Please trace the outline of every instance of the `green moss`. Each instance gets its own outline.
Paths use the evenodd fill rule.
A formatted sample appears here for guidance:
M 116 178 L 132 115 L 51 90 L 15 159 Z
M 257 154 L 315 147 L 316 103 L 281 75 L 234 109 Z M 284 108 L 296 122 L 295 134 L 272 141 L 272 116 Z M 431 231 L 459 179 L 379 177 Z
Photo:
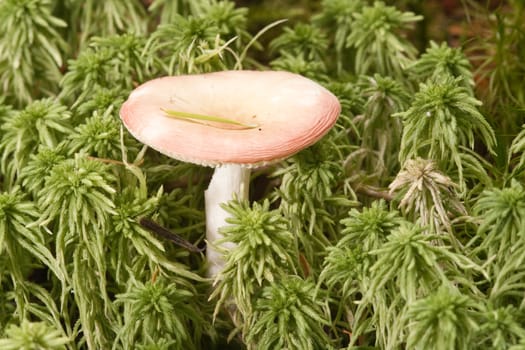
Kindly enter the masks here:
M 525 237 L 524 230 L 525 108 L 523 3 L 507 0 L 492 8 L 458 6 L 444 9 L 442 2 L 339 0 L 308 1 L 116 0 L 106 1 L 0 0 L 0 323 L 0 349 L 325 349 L 339 348 L 373 349 L 522 349 L 525 342 Z M 251 188 L 256 200 L 223 204 L 231 218 L 222 229 L 226 267 L 213 282 L 204 276 L 207 266 L 205 254 L 173 243 L 143 223 L 146 219 L 186 241 L 203 248 L 205 233 L 204 195 L 212 169 L 176 161 L 142 145 L 125 130 L 118 116 L 121 104 L 138 84 L 160 76 L 211 72 L 237 68 L 289 70 L 317 81 L 338 96 L 342 107 L 340 119 L 321 141 L 283 161 L 254 170 Z M 460 28 L 474 28 L 457 36 L 450 34 Z M 436 21 L 452 26 L 434 28 Z M 293 121 L 282 127 L 294 128 Z

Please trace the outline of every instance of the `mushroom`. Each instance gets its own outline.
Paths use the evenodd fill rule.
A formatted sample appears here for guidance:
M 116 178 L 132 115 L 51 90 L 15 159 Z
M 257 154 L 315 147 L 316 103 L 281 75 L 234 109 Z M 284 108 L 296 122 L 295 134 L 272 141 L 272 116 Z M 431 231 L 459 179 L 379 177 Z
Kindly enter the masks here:
M 179 160 L 216 168 L 205 194 L 208 277 L 215 277 L 222 269 L 225 263 L 221 253 L 213 247 L 213 242 L 222 237 L 218 229 L 225 225 L 228 214 L 219 206 L 235 197 L 242 200 L 248 197 L 250 169 L 280 161 L 311 145 L 324 136 L 335 123 L 340 113 L 340 105 L 336 97 L 321 85 L 299 75 L 280 71 L 224 71 L 212 73 L 163 77 L 148 81 L 135 89 L 121 108 L 120 116 L 125 126 L 134 137 L 143 143 L 168 156 Z M 232 247 L 224 244 L 227 249 Z

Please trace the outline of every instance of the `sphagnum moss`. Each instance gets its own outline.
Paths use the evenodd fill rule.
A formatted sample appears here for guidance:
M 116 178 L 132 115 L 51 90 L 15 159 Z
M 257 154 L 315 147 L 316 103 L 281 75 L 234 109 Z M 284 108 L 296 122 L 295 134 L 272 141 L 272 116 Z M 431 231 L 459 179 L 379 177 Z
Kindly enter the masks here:
M 525 92 L 523 84 L 523 4 L 519 1 L 500 2 L 496 9 L 468 8 L 470 31 L 465 42 L 430 37 L 428 43 L 414 44 L 414 24 L 428 25 L 414 9 L 439 11 L 440 2 L 430 1 L 414 7 L 407 2 L 331 0 L 301 2 L 304 7 L 283 0 L 273 7 L 293 16 L 284 26 L 282 21 L 254 25 L 253 4 L 245 0 L 243 9 L 231 1 L 199 0 L 108 1 L 0 0 L 0 227 L 0 349 L 82 350 L 87 349 L 274 349 L 371 348 L 393 350 L 422 349 L 525 349 L 524 305 L 525 282 L 523 129 Z M 342 113 L 335 127 L 322 141 L 285 162 L 254 171 L 253 195 L 250 201 L 225 203 L 233 217 L 224 239 L 238 247 L 224 253 L 228 266 L 214 284 L 203 277 L 207 264 L 203 254 L 176 245 L 142 226 L 145 218 L 201 247 L 204 242 L 204 194 L 210 171 L 174 161 L 140 145 L 122 128 L 116 114 L 131 90 L 145 81 L 162 75 L 200 73 L 240 68 L 259 70 L 273 68 L 303 74 L 329 88 L 341 101 Z M 258 35 L 247 29 L 266 26 Z M 281 127 L 294 129 L 294 120 Z
M 236 307 L 241 314 L 241 319 L 251 315 L 256 298 L 260 293 L 263 287 L 270 285 L 287 275 L 295 273 L 298 262 L 297 250 L 292 248 L 296 245 L 288 223 L 279 211 L 269 209 L 271 203 L 267 200 L 260 205 L 256 202 L 251 209 L 245 201 L 240 203 L 233 201 L 224 206 L 225 210 L 234 216 L 227 221 L 230 225 L 223 228 L 224 240 L 216 243 L 230 242 L 237 245 L 233 252 L 228 255 L 225 268 L 215 279 L 216 288 L 211 297 L 219 297 L 218 307 L 232 297 Z

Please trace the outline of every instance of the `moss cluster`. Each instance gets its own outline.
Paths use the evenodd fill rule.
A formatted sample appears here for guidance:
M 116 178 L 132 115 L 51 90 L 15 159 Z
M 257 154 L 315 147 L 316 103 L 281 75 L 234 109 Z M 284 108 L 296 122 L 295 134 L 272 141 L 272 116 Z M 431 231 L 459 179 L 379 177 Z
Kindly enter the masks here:
M 135 0 L 0 0 L 0 338 L 0 349 L 389 349 L 525 349 L 525 127 L 525 29 L 523 1 L 508 1 L 486 8 L 473 1 L 443 10 L 450 15 L 450 26 L 441 30 L 453 34 L 436 37 L 429 16 L 441 2 L 344 0 L 303 1 Z M 225 240 L 237 246 L 224 252 L 227 267 L 212 281 L 205 278 L 206 258 L 198 249 L 190 250 L 155 232 L 156 225 L 172 232 L 198 248 L 204 245 L 204 195 L 211 169 L 174 161 L 140 144 L 122 126 L 117 111 L 134 87 L 157 76 L 202 73 L 230 69 L 277 69 L 302 74 L 329 88 L 339 99 L 343 109 L 335 127 L 318 143 L 281 163 L 253 171 L 251 201 L 224 203 L 223 208 L 233 216 L 222 232 Z

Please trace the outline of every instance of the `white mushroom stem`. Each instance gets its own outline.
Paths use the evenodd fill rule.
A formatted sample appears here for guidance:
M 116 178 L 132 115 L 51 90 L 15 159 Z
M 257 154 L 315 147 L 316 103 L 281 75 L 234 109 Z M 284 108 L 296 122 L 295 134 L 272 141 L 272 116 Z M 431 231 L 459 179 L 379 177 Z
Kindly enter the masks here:
M 219 206 L 229 201 L 236 195 L 239 200 L 248 199 L 249 189 L 250 169 L 236 164 L 229 164 L 216 167 L 208 188 L 205 192 L 206 230 L 207 247 L 206 252 L 208 264 L 208 277 L 214 278 L 223 269 L 225 264 L 225 260 L 222 253 L 218 251 L 213 246 L 217 240 L 224 236 L 218 232 L 220 228 L 227 225 L 226 220 L 230 215 Z M 222 248 L 230 249 L 234 247 L 233 242 L 221 245 Z

